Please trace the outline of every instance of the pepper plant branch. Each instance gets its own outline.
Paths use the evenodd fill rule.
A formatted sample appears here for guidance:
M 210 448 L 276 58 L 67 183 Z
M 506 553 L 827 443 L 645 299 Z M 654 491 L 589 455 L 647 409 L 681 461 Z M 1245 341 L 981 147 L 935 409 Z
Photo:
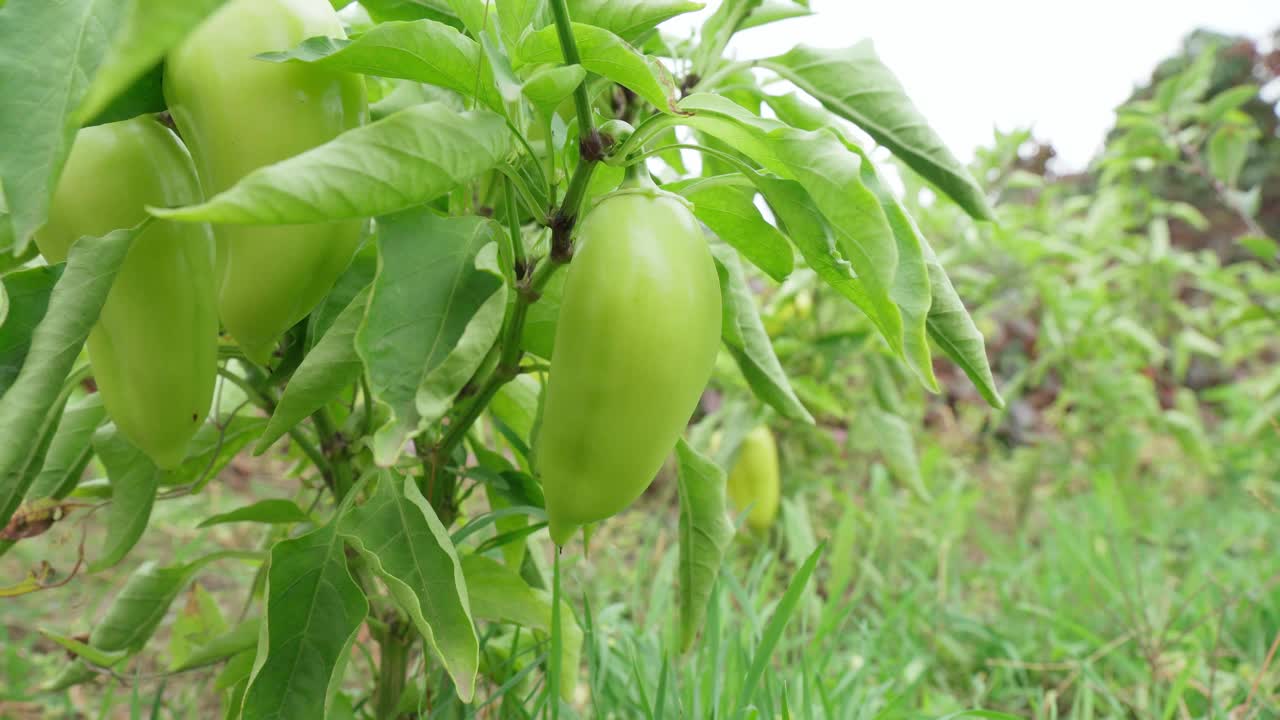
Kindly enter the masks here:
M 492 369 L 476 376 L 484 378 L 475 393 L 457 401 L 446 418 L 448 422 L 442 436 L 429 451 L 423 454 L 428 487 L 433 489 L 439 472 L 500 388 L 519 374 L 522 355 L 521 340 L 530 305 L 537 301 L 551 276 L 572 257 L 572 233 L 594 169 L 603 158 L 605 141 L 601 138 L 592 121 L 590 104 L 584 80 L 575 90 L 574 95 L 580 130 L 580 160 L 571 178 L 563 200 L 558 208 L 548 217 L 547 222 L 552 231 L 551 251 L 547 260 L 518 279 L 516 286 L 517 298 L 497 345 L 498 361 Z M 557 30 L 566 64 L 580 64 L 581 60 L 574 37 L 566 0 L 551 0 Z
M 550 2 L 565 63 L 571 65 L 581 65 L 581 59 L 573 32 L 571 20 L 566 0 L 551 0 Z M 584 142 L 595 133 L 585 79 L 575 88 L 574 95 L 575 107 L 579 123 L 579 133 Z

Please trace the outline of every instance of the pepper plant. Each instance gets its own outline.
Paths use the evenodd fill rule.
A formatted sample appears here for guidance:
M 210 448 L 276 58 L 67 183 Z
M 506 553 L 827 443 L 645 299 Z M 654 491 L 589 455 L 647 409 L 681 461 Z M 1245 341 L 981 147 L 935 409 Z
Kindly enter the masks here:
M 110 675 L 125 677 L 184 589 L 203 572 L 253 574 L 245 617 L 191 647 L 171 645 L 170 674 L 217 668 L 226 717 L 301 718 L 479 712 L 488 686 L 506 692 L 534 673 L 542 678 L 528 712 L 573 713 L 584 628 L 557 571 L 528 544 L 553 520 L 553 538 L 573 553 L 578 524 L 603 545 L 608 519 L 652 482 L 658 460 L 674 453 L 680 491 L 679 648 L 694 645 L 726 546 L 733 536 L 724 475 L 743 433 L 723 433 L 713 454 L 701 440 L 679 441 L 719 346 L 761 404 L 785 419 L 810 424 L 813 416 L 782 370 L 759 314 L 743 263 L 778 283 L 802 268 L 872 325 L 877 354 L 896 357 L 921 386 L 936 392 L 935 355 L 950 359 L 990 405 L 1001 405 L 980 335 L 935 253 L 869 153 L 882 146 L 973 219 L 992 220 L 988 198 L 916 109 L 868 40 L 837 50 L 800 45 L 779 56 L 739 62 L 725 56 L 735 32 L 812 13 L 805 1 L 724 0 L 691 39 L 662 32 L 662 22 L 702 8 L 689 0 L 365 0 L 359 3 L 317 0 L 9 0 L 0 11 L 0 269 L 0 524 L 4 551 L 70 522 L 105 528 L 74 572 L 99 572 L 118 565 L 143 536 L 156 503 L 201 493 L 234 458 L 269 453 L 293 461 L 291 498 L 263 499 L 201 523 L 259 525 L 261 544 L 166 564 L 143 563 L 113 597 L 87 637 L 44 630 L 70 656 L 52 690 Z M 179 337 L 159 326 L 125 339 L 158 354 L 173 342 L 209 343 L 218 356 L 216 389 L 179 459 L 153 456 L 123 416 L 138 409 L 138 396 L 103 397 L 105 351 L 80 352 L 113 309 L 189 301 L 155 290 L 177 264 L 154 269 L 155 286 L 126 306 L 118 296 L 152 233 L 192 227 L 216 237 L 216 298 L 223 336 Z M 120 197 L 138 216 L 106 231 L 78 230 L 66 257 L 37 257 L 36 246 L 60 216 L 57 196 L 88 133 L 126 121 L 181 138 L 204 193 L 198 201 L 161 195 Z M 132 384 L 175 397 L 209 377 L 123 367 Z M 343 685 L 354 647 L 373 645 L 377 656 L 371 686 L 355 694 Z M 50 592 L 74 580 L 41 567 L 5 593 Z M 87 200 L 144 167 L 77 181 Z M 493 658 L 498 647 L 511 659 L 522 642 L 537 649 L 519 672 Z M 738 710 L 745 711 L 763 665 L 747 681 Z M 817 555 L 801 566 L 792 588 L 808 583 Z

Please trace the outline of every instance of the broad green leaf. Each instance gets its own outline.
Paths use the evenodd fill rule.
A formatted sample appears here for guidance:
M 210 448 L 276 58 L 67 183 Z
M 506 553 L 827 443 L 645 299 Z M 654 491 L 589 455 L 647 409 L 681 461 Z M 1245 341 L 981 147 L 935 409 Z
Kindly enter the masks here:
M 651 104 L 661 113 L 676 113 L 675 84 L 666 68 L 658 59 L 647 57 L 613 33 L 602 28 L 575 22 L 573 28 L 582 66 L 588 71 L 602 76 L 631 90 Z M 551 63 L 564 63 L 564 58 L 555 26 L 549 26 L 526 36 L 513 60 L 513 68 L 517 70 L 524 66 Z
M 45 316 L 32 335 L 29 352 L 16 379 L 0 399 L 0 460 L 0 525 L 6 524 L 24 495 L 38 468 L 42 438 L 56 427 L 55 410 L 60 415 L 64 381 L 72 369 L 90 330 L 96 322 L 115 276 L 137 232 L 137 228 L 115 231 L 101 238 L 81 238 L 72 246 L 66 268 L 53 290 Z
M 675 16 L 700 10 L 704 7 L 704 3 L 690 0 L 568 0 L 567 5 L 572 19 L 576 22 L 603 28 L 631 43 L 663 22 Z
M 274 524 L 285 524 L 308 521 L 308 516 L 295 502 L 285 499 L 267 499 L 230 511 L 214 515 L 197 524 L 198 529 L 221 524 L 243 522 Z
M 150 561 L 143 562 L 130 576 L 125 585 L 112 601 L 102 620 L 96 625 L 90 635 L 90 646 L 108 651 L 126 650 L 135 653 L 143 648 L 163 619 L 173 601 L 203 566 L 215 556 L 210 556 L 188 564 L 162 567 Z
M 901 310 L 904 327 L 904 353 L 908 364 L 925 387 L 932 392 L 940 391 L 933 369 L 932 358 L 927 338 L 927 317 L 932 304 L 932 287 L 923 252 L 924 240 L 914 222 L 896 198 L 880 179 L 870 158 L 860 149 L 854 146 L 850 148 L 860 156 L 862 163 L 862 181 L 878 200 L 892 230 L 898 250 L 898 260 L 891 297 Z
M 491 109 L 501 113 L 505 111 L 502 100 L 496 89 L 493 72 L 483 58 L 480 44 L 448 25 L 430 20 L 419 20 L 411 22 L 390 22 L 381 24 L 352 39 L 312 37 L 289 51 L 266 53 L 259 58 L 275 62 L 301 62 L 321 66 L 331 70 L 410 80 L 447 88 L 466 96 L 474 96 Z
M 795 127 L 807 130 L 832 129 L 850 151 L 856 153 L 862 161 L 861 180 L 879 201 L 893 232 L 899 255 L 891 297 L 899 307 L 903 316 L 904 354 L 909 364 L 926 388 L 934 392 L 939 390 L 933 370 L 927 332 L 927 316 L 932 303 L 930 276 L 925 264 L 923 250 L 924 240 L 914 222 L 880 179 L 870 158 L 850 140 L 836 117 L 827 111 L 802 100 L 793 93 L 780 96 L 767 96 L 768 103 L 782 120 Z
M 587 71 L 580 65 L 564 65 L 544 68 L 533 73 L 522 85 L 522 92 L 542 113 L 547 114 L 552 112 L 582 84 L 586 77 Z
M 41 634 L 66 650 L 73 655 L 99 667 L 112 667 L 127 658 L 130 654 L 127 650 L 107 651 L 96 648 L 88 644 L 67 636 L 45 629 L 41 629 Z
M 68 404 L 63 413 L 44 460 L 43 466 L 33 482 L 27 495 L 29 499 L 51 498 L 62 499 L 72 491 L 81 479 L 87 466 L 93 455 L 92 436 L 107 416 L 100 395 L 95 393 L 75 402 Z
M 1239 109 L 1257 96 L 1259 92 L 1259 86 L 1251 84 L 1246 84 L 1224 90 L 1205 103 L 1201 113 L 1201 120 L 1207 125 L 1211 125 L 1220 121 L 1231 111 Z
M 920 469 L 911 427 L 900 417 L 875 407 L 867 407 L 859 416 L 858 421 L 865 437 L 873 438 L 874 446 L 883 458 L 891 473 L 897 480 L 917 494 L 924 502 L 931 502 L 932 498 L 924 482 Z
M 346 132 L 331 141 L 292 158 L 251 172 L 235 185 L 202 204 L 173 209 L 151 208 L 154 215 L 182 221 L 248 224 L 300 224 L 383 215 L 417 207 L 501 164 L 512 148 L 512 136 L 501 116 L 485 111 L 458 113 L 439 103 L 412 106 L 376 122 Z
M 313 720 L 323 718 L 336 673 L 369 609 L 368 600 L 348 570 L 346 556 L 334 522 L 304 535 L 276 543 L 271 550 L 264 600 L 266 609 L 261 628 L 257 654 L 243 702 L 242 711 L 244 718 L 277 718 L 281 720 Z
M 754 203 L 756 191 L 750 182 L 738 175 L 700 179 L 664 187 L 694 202 L 694 214 L 723 241 L 738 250 L 748 260 L 778 282 L 782 281 L 794 270 L 794 259 L 791 245 L 780 231 L 766 221 Z
M 700 454 L 681 437 L 676 448 L 680 505 L 679 536 L 679 560 L 681 649 L 684 653 L 692 647 L 705 618 L 707 606 L 726 551 L 733 536 L 733 528 L 728 518 L 726 507 L 726 474 L 716 463 Z
M 876 304 L 849 262 L 841 253 L 826 221 L 810 197 L 798 182 L 755 174 L 751 179 L 764 196 L 791 239 L 804 257 L 807 265 L 816 272 L 821 279 L 860 309 L 873 323 L 884 337 L 892 343 L 892 338 L 901 336 L 901 319 L 892 315 L 882 318 L 881 305 Z
M 195 583 L 190 588 L 187 599 L 174 621 L 170 631 L 169 652 L 171 669 L 179 666 L 186 662 L 194 648 L 202 646 L 226 632 L 226 624 L 216 600 L 201 584 Z
M 754 298 L 737 257 L 732 249 L 722 246 L 712 247 L 720 278 L 723 314 L 722 339 L 755 394 L 785 417 L 812 424 L 814 419 L 795 394 L 778 360 L 756 309 Z
M 94 572 L 114 566 L 133 548 L 146 528 L 163 472 L 141 451 L 128 442 L 113 425 L 106 425 L 92 436 L 94 451 L 102 461 L 111 484 L 111 503 L 107 510 L 107 535 L 102 553 L 89 569 Z
M 125 18 L 125 3 L 96 0 L 15 0 L 0 9 L 0 133 L 0 182 L 6 197 L 17 252 L 22 251 L 47 218 L 51 199 L 80 123 L 78 109 Z
M 205 18 L 222 5 L 225 0 L 184 0 L 180 3 L 169 0 L 130 0 L 116 4 L 129 6 L 119 30 L 102 60 L 97 72 L 92 78 L 81 108 L 80 118 L 91 118 L 99 114 L 148 71 L 157 67 L 167 53 Z
M 830 225 L 836 253 L 850 263 L 876 312 L 879 327 L 892 333 L 884 333 L 894 352 L 902 352 L 903 336 L 901 313 L 891 297 L 899 260 L 898 247 L 890 224 L 877 198 L 862 182 L 863 159 L 852 153 L 833 135 L 825 131 L 811 132 L 790 129 L 780 131 L 773 136 L 780 155 Z
M 981 395 L 994 408 L 1004 408 L 1004 402 L 995 383 L 985 349 L 985 341 L 928 241 L 922 237 L 922 248 L 932 287 L 932 300 L 927 321 L 927 330 L 936 345 L 964 371 Z
M 439 365 L 425 375 L 416 395 L 415 402 L 420 424 L 434 424 L 444 417 L 458 394 L 475 375 L 490 350 L 496 343 L 501 333 L 508 304 L 506 286 L 500 283 L 498 289 L 477 309 L 450 353 Z M 489 271 L 496 279 L 501 277 L 496 265 L 496 244 L 482 249 L 477 264 L 480 269 Z M 492 261 L 485 261 L 486 256 L 494 256 Z
M 63 271 L 64 265 L 40 266 L 10 273 L 0 278 L 7 296 L 10 308 L 0 328 L 0 396 L 4 395 L 19 373 L 30 347 L 34 331 L 45 315 L 53 289 Z
M 473 617 L 482 620 L 512 623 L 546 634 L 552 633 L 552 599 L 549 593 L 531 588 L 517 572 L 481 555 L 469 555 L 462 558 L 461 564 L 469 592 Z M 571 702 L 575 689 L 583 636 L 570 607 L 561 600 L 561 642 L 559 690 L 562 698 Z
M 179 671 L 209 665 L 256 648 L 260 631 L 261 622 L 259 618 L 252 618 L 192 649 L 183 662 L 172 668 Z
M 381 471 L 374 494 L 364 504 L 355 506 L 341 519 L 340 532 L 361 554 L 371 569 L 386 585 L 402 610 L 406 613 L 426 642 L 437 654 L 452 678 L 462 702 L 471 702 L 478 665 L 478 643 L 468 599 L 468 590 L 454 546 L 446 530 L 411 478 L 388 471 Z
M 747 156 L 763 167 L 783 177 L 792 177 L 790 167 L 779 156 L 775 141 L 769 136 L 785 130 L 786 126 L 774 120 L 762 118 L 730 100 L 717 95 L 698 93 L 686 97 L 678 104 L 681 110 L 692 113 L 691 117 L 681 118 L 679 122 L 713 136 L 735 150 Z
M 453 12 L 447 0 L 361 0 L 360 5 L 366 8 L 375 22 L 405 21 L 409 20 L 428 19 L 446 23 L 460 29 L 464 26 Z
M 372 282 L 377 272 L 377 243 L 371 240 L 364 244 L 354 257 L 351 264 L 338 279 L 326 297 L 308 318 L 308 341 L 310 345 L 308 352 L 325 336 L 332 325 L 358 295 L 362 293 Z
M 993 215 L 983 191 L 923 118 L 891 71 L 881 62 L 870 41 L 863 41 L 843 50 L 818 49 L 801 44 L 785 54 L 762 61 L 762 65 L 790 81 L 818 100 L 829 110 L 857 125 L 954 200 L 972 216 L 978 219 L 992 219 Z
M 766 0 L 741 23 L 740 31 L 798 17 L 813 15 L 813 11 L 808 7 L 789 0 Z
M 534 28 L 542 28 L 550 22 L 550 14 L 545 0 L 504 0 L 495 4 L 503 41 L 509 50 L 517 48 L 522 37 Z M 572 17 L 582 20 L 576 14 L 571 13 Z
M 373 397 L 390 415 L 373 440 L 375 460 L 384 467 L 395 462 L 407 440 L 422 429 L 417 400 L 424 381 L 446 362 L 478 311 L 502 285 L 502 279 L 476 266 L 477 253 L 502 230 L 492 221 L 477 217 L 441 218 L 425 208 L 379 219 L 379 272 L 375 280 L 365 323 L 357 334 L 356 347 L 368 370 Z
M 1237 186 L 1240 174 L 1248 160 L 1250 146 L 1259 134 L 1255 127 L 1249 126 L 1224 125 L 1216 130 L 1208 139 L 1206 156 L 1210 171 L 1216 178 L 1229 187 Z
M 290 379 L 265 430 L 255 445 L 254 454 L 262 454 L 292 428 L 323 407 L 360 378 L 364 366 L 356 350 L 356 333 L 364 321 L 371 288 L 367 287 L 356 296 L 319 341 L 307 354 Z

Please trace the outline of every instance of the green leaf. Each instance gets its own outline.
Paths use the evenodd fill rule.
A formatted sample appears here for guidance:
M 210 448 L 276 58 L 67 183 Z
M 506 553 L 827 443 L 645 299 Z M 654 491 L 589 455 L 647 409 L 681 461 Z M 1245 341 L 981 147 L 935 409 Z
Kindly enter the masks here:
M 163 472 L 141 451 L 128 442 L 116 429 L 114 425 L 107 425 L 93 435 L 93 447 L 106 469 L 112 490 L 111 503 L 107 510 L 107 534 L 102 555 L 89 567 L 93 573 L 114 566 L 136 545 L 147 525 Z
M 278 542 L 272 547 L 265 596 L 266 613 L 261 628 L 258 651 L 243 702 L 242 713 L 245 718 L 277 718 L 281 720 L 313 720 L 325 716 L 326 703 L 340 666 L 369 610 L 368 601 L 348 570 L 343 542 L 339 538 L 335 522 L 299 537 Z
M 723 311 L 722 338 L 755 394 L 785 417 L 812 424 L 814 419 L 795 394 L 778 360 L 758 314 L 753 296 L 736 255 L 732 249 L 722 246 L 712 247 L 720 278 Z
M 737 175 L 699 179 L 663 187 L 678 193 L 693 202 L 695 215 L 722 240 L 737 249 L 747 259 L 777 281 L 782 282 L 794 269 L 793 251 L 785 236 L 776 228 L 766 221 L 754 203 L 756 191 L 749 182 Z
M 17 252 L 24 251 L 35 232 L 46 222 L 52 196 L 79 125 L 79 107 L 125 16 L 125 3 L 94 0 L 16 0 L 0 9 L 0 98 L 0 139 L 0 185 L 5 193 Z
M 1248 235 L 1237 239 L 1236 242 L 1260 260 L 1270 262 L 1280 261 L 1280 243 L 1266 236 Z M 4 336 L 3 329 L 0 329 L 0 337 Z M 4 347 L 0 343 L 0 348 Z
M 359 378 L 364 368 L 356 349 L 356 334 L 365 318 L 371 287 L 366 287 L 351 301 L 316 345 L 308 353 L 290 379 L 265 430 L 254 448 L 254 454 L 261 454 L 292 428 L 323 407 Z
M 206 562 L 204 558 L 190 564 L 162 567 L 151 561 L 144 562 L 132 573 L 124 586 L 112 602 L 103 618 L 94 628 L 90 635 L 90 645 L 101 650 L 137 652 L 143 648 L 163 619 L 173 601 Z
M 237 509 L 209 517 L 197 525 L 198 529 L 226 523 L 248 522 L 270 524 L 287 524 L 308 521 L 308 515 L 291 500 L 281 499 L 266 499 Z
M 414 20 L 425 18 L 447 23 L 458 28 L 462 28 L 462 23 L 455 15 L 446 0 L 361 0 L 360 4 L 367 9 L 375 22 Z
M 742 683 L 737 705 L 738 710 L 745 708 L 754 694 L 758 683 L 768 667 L 773 652 L 780 640 L 787 623 L 796 610 L 804 590 L 815 569 L 818 560 L 825 549 L 825 543 L 814 550 L 797 571 L 774 610 L 765 628 Z
M 873 438 L 875 447 L 881 455 L 893 476 L 904 485 L 912 490 L 925 502 L 931 502 L 932 498 L 923 480 L 910 426 L 902 418 L 875 407 L 867 407 L 859 417 L 859 422 L 865 437 Z
M 740 30 L 744 30 L 798 17 L 803 17 L 813 15 L 813 11 L 807 7 L 788 0 L 766 0 L 751 13 L 741 25 Z
M 437 653 L 453 680 L 460 698 L 466 703 L 472 699 L 479 658 L 479 647 L 468 599 L 468 590 L 454 546 L 446 530 L 411 478 L 383 470 L 379 475 L 375 492 L 364 504 L 354 506 L 341 520 L 340 532 L 364 558 L 373 572 L 386 584 L 396 602 L 411 620 L 428 645 Z
M 231 188 L 198 205 L 172 209 L 152 208 L 153 215 L 182 221 L 246 224 L 302 224 L 383 215 L 419 206 L 499 165 L 512 149 L 512 136 L 501 116 L 485 111 L 457 113 L 440 103 L 413 106 L 375 122 L 347 131 L 328 143 L 284 161 L 252 171 Z
M 675 86 L 670 74 L 658 59 L 647 57 L 613 33 L 602 28 L 575 22 L 572 26 L 582 65 L 588 71 L 602 76 L 631 90 L 651 104 L 660 112 L 677 113 Z M 563 63 L 564 59 L 555 26 L 549 26 L 526 36 L 513 60 L 513 69 L 518 70 L 524 66 L 551 63 Z
M 4 395 L 19 373 L 30 347 L 34 331 L 45 315 L 53 289 L 64 269 L 64 265 L 35 267 L 10 273 L 0 278 L 11 309 L 0 326 L 0 396 Z
M 547 592 L 530 587 L 516 572 L 489 558 L 479 555 L 469 555 L 462 558 L 461 564 L 469 592 L 473 617 L 483 620 L 512 623 L 547 634 L 552 632 L 552 598 Z M 559 689 L 561 697 L 568 702 L 572 700 L 576 685 L 583 635 L 569 606 L 561 600 L 560 607 L 561 624 Z
M 111 667 L 119 663 L 128 657 L 130 653 L 126 650 L 108 651 L 99 649 L 70 637 L 45 629 L 40 629 L 41 634 L 75 656 L 100 667 Z
M 972 216 L 978 219 L 992 219 L 993 215 L 983 191 L 930 127 L 907 96 L 899 81 L 878 57 L 870 41 L 862 41 L 844 50 L 829 50 L 800 45 L 785 54 L 762 61 L 761 65 L 777 73 L 820 101 L 827 109 L 857 125 L 954 200 Z
M 355 255 L 351 264 L 338 279 L 334 286 L 308 318 L 308 340 L 311 346 L 308 350 L 309 353 L 342 313 L 346 310 L 353 300 L 371 284 L 377 272 L 377 242 L 370 241 L 365 243 Z
M 870 158 L 860 149 L 852 147 L 862 160 L 861 178 L 864 184 L 876 197 L 890 225 L 898 250 L 898 260 L 891 297 L 902 312 L 904 331 L 904 353 L 908 364 L 925 387 L 935 393 L 940 390 L 933 368 L 931 352 L 927 341 L 927 317 L 932 304 L 932 288 L 923 250 L 924 240 L 914 222 L 896 198 L 880 179 Z
M 187 601 L 175 619 L 170 632 L 169 652 L 170 656 L 170 669 L 180 666 L 186 662 L 194 648 L 202 646 L 226 632 L 226 624 L 215 598 L 198 583 L 191 585 Z
M 149 70 L 154 71 L 167 53 L 193 29 L 223 4 L 224 0 L 184 0 L 180 3 L 169 0 L 132 0 L 126 3 L 115 3 L 129 7 L 117 34 L 89 86 L 81 108 L 80 118 L 89 118 L 98 115 Z
M 1220 121 L 1229 113 L 1242 107 L 1257 96 L 1259 92 L 1259 87 L 1251 83 L 1230 88 L 1217 94 L 1204 105 L 1201 114 L 1202 122 L 1207 125 L 1211 125 Z
M 68 405 L 64 411 L 48 450 L 41 470 L 33 482 L 27 495 L 28 499 L 52 498 L 57 499 L 65 498 L 80 481 L 93 454 L 92 436 L 107 417 L 100 395 L 95 393 Z
M 252 618 L 192 649 L 182 662 L 172 667 L 174 671 L 179 671 L 206 666 L 256 648 L 260 632 L 261 622 L 259 618 Z
M 408 438 L 422 429 L 418 398 L 423 382 L 445 363 L 481 307 L 503 286 L 501 278 L 476 266 L 476 257 L 482 247 L 493 241 L 501 229 L 492 221 L 476 217 L 440 218 L 425 208 L 379 219 L 380 264 L 365 322 L 357 334 L 356 346 L 369 374 L 374 400 L 391 415 L 373 439 L 375 460 L 384 467 L 395 462 Z
M 680 504 L 679 539 L 679 554 L 681 650 L 686 653 L 693 645 L 705 618 L 707 606 L 726 551 L 733 536 L 733 529 L 726 512 L 726 474 L 713 460 L 699 454 L 682 437 L 676 447 Z
M 550 114 L 585 81 L 587 71 L 580 65 L 564 65 L 544 68 L 533 73 L 522 85 L 522 93 L 544 114 Z
M 981 395 L 994 408 L 1004 408 L 1004 402 L 995 383 L 985 349 L 985 341 L 928 241 L 922 237 L 922 248 L 932 287 L 932 300 L 927 321 L 928 334 L 942 351 L 964 371 Z
M 410 80 L 447 88 L 469 97 L 474 97 L 494 111 L 505 112 L 504 104 L 497 91 L 492 70 L 484 61 L 480 44 L 448 25 L 430 20 L 418 20 L 411 22 L 387 22 L 351 39 L 312 37 L 289 51 L 265 53 L 258 58 L 274 62 L 299 62 L 317 65 L 336 72 L 347 72 Z
M 544 27 L 549 21 L 549 14 L 545 0 L 505 0 L 496 4 L 496 8 L 503 41 L 508 49 L 516 48 L 523 36 L 534 28 Z M 575 13 L 571 15 L 581 20 Z
M 891 226 L 877 198 L 862 182 L 863 159 L 852 153 L 833 135 L 826 131 L 810 132 L 788 129 L 774 134 L 778 152 L 824 217 L 829 221 L 834 243 L 833 252 L 851 264 L 875 311 L 873 318 L 893 350 L 901 354 L 903 347 L 903 321 L 898 307 L 891 297 L 899 261 L 898 246 Z
M 576 22 L 603 28 L 631 43 L 663 22 L 675 16 L 700 10 L 705 3 L 688 0 L 568 0 L 569 15 Z
M 64 402 L 63 385 L 97 319 L 115 276 L 138 230 L 139 228 L 115 231 L 101 238 L 80 238 L 71 248 L 66 268 L 54 287 L 45 316 L 33 333 L 29 352 L 16 379 L 0 400 L 0 477 L 0 526 L 6 524 L 27 490 L 42 457 L 41 440 L 56 427 L 57 416 Z
M 1210 137 L 1206 146 L 1208 165 L 1211 173 L 1229 187 L 1236 187 L 1241 173 L 1248 159 L 1250 146 L 1258 135 L 1256 128 L 1249 126 L 1224 125 L 1216 130 Z
M 449 354 L 442 362 L 424 376 L 415 399 L 420 426 L 433 424 L 443 418 L 457 396 L 475 375 L 490 350 L 496 343 L 501 333 L 508 304 L 506 286 L 499 282 L 498 289 L 477 309 Z M 495 278 L 502 278 L 496 266 L 496 244 L 482 249 L 477 264 L 480 269 L 489 271 Z

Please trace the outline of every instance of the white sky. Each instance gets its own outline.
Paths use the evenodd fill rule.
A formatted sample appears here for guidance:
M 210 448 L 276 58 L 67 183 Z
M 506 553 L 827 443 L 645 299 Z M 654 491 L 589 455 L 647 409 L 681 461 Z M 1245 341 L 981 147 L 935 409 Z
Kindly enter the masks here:
M 967 162 L 976 147 L 989 143 L 994 128 L 1032 127 L 1039 138 L 1051 141 L 1059 153 L 1059 170 L 1083 168 L 1094 154 L 1111 122 L 1112 110 L 1149 76 L 1156 63 L 1178 49 L 1182 36 L 1199 26 L 1262 38 L 1280 26 L 1280 0 L 966 0 L 811 0 L 816 15 L 749 30 L 736 37 L 729 53 L 740 59 L 770 56 L 801 42 L 820 47 L 843 47 L 870 36 L 883 60 L 899 78 L 915 103 L 956 154 Z M 701 23 L 704 12 L 672 19 L 664 28 L 680 34 Z

